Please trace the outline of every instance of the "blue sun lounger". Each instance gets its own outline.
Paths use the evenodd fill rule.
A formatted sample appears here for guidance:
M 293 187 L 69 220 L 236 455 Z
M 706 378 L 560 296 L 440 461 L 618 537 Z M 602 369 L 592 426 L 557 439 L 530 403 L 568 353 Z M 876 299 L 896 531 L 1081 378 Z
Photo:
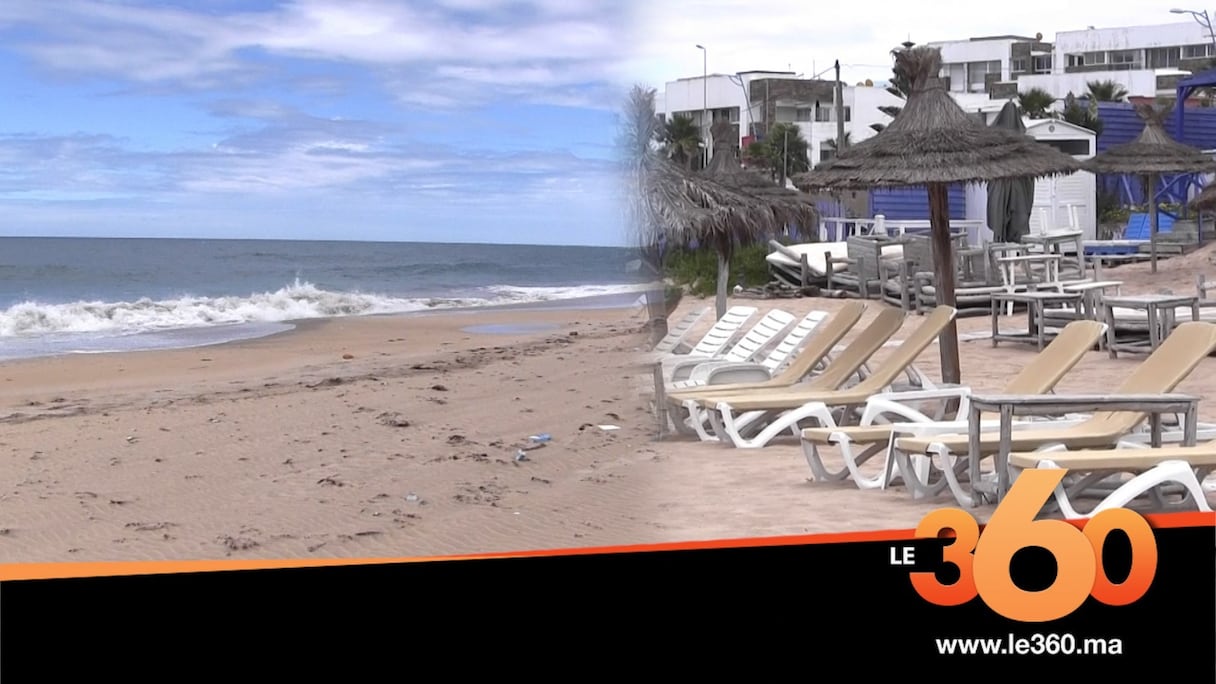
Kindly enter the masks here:
M 1088 240 L 1083 242 L 1083 248 L 1086 256 L 1113 255 L 1133 255 L 1139 253 L 1141 245 L 1149 245 L 1151 233 L 1150 217 L 1147 213 L 1134 213 L 1129 216 L 1128 222 L 1124 230 L 1123 239 L 1115 240 Z M 1171 232 L 1176 219 L 1171 213 L 1158 212 L 1158 235 Z

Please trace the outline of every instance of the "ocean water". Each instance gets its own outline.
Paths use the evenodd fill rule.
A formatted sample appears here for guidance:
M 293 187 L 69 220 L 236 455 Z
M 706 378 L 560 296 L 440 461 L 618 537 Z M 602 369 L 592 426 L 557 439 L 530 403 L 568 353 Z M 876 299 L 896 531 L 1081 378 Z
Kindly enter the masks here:
M 290 329 L 296 320 L 519 304 L 555 305 L 584 298 L 598 306 L 625 306 L 637 300 L 646 284 L 627 265 L 637 256 L 626 248 L 470 244 L 247 240 L 67 238 L 0 238 L 0 360 L 71 353 L 90 353 L 199 346 L 258 337 Z

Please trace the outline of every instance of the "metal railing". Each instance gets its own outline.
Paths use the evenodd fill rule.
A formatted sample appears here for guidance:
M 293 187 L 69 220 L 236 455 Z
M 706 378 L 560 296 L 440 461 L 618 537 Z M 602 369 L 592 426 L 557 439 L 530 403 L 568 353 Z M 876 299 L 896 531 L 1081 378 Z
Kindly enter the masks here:
M 819 242 L 843 242 L 854 236 L 875 235 L 895 236 L 928 234 L 931 229 L 930 220 L 889 220 L 880 213 L 872 218 L 821 217 L 819 224 Z M 951 219 L 950 224 L 952 231 L 966 230 L 969 245 L 977 246 L 989 241 L 991 234 L 985 220 L 975 219 Z

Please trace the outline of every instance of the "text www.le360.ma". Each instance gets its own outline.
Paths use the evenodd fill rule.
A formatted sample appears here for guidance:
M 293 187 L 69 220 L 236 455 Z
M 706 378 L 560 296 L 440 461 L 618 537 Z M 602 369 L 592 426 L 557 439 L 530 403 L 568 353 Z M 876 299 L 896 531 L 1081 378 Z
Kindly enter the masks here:
M 942 655 L 1122 655 L 1122 641 L 1117 638 L 1079 638 L 1071 634 L 1036 634 L 1029 637 L 1018 637 L 1011 633 L 1004 638 L 954 638 L 936 639 L 938 653 Z

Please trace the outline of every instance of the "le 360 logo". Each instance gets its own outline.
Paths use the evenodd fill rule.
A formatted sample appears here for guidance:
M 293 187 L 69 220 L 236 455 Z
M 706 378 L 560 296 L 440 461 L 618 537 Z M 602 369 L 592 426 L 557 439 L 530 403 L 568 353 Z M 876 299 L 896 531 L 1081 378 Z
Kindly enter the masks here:
M 954 540 L 943 549 L 943 561 L 956 567 L 960 578 L 952 584 L 942 584 L 932 571 L 910 573 L 912 585 L 923 599 L 939 606 L 957 606 L 978 597 L 993 611 L 1005 618 L 1022 622 L 1045 622 L 1063 618 L 1078 609 L 1090 597 L 1107 605 L 1120 606 L 1136 602 L 1148 591 L 1155 577 L 1158 555 L 1154 533 L 1143 516 L 1127 508 L 1106 509 L 1087 521 L 1082 529 L 1062 520 L 1034 520 L 1039 510 L 1065 475 L 1065 470 L 1028 470 L 1021 473 L 991 517 L 981 534 L 976 519 L 958 508 L 940 509 L 926 516 L 917 527 L 916 538 L 935 538 L 946 529 L 954 531 Z M 1055 558 L 1057 573 L 1052 585 L 1041 591 L 1027 591 L 1016 585 L 1011 575 L 1011 561 L 1017 552 L 1030 546 L 1048 550 Z M 1130 574 L 1119 584 L 1110 581 L 1103 564 L 1103 547 L 1111 531 L 1121 530 L 1130 542 L 1132 559 Z

